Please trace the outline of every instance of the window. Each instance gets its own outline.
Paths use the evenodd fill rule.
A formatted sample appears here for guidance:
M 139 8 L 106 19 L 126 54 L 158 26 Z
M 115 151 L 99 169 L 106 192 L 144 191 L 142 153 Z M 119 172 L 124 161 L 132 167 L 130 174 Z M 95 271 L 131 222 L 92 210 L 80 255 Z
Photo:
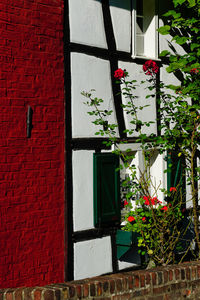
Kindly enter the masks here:
M 93 194 L 94 200 L 94 226 L 98 228 L 99 227 L 103 227 L 116 226 L 120 224 L 121 215 L 120 212 L 120 190 L 119 173 L 119 169 L 117 172 L 117 168 L 119 168 L 119 157 L 112 153 L 94 153 L 93 160 L 94 158 L 94 196 Z
M 157 48 L 157 33 L 156 29 L 158 28 L 158 19 L 156 15 L 156 0 L 133 0 L 133 17 L 132 21 L 133 27 L 133 38 L 132 36 L 133 44 L 133 56 L 140 57 L 157 58 L 158 53 Z

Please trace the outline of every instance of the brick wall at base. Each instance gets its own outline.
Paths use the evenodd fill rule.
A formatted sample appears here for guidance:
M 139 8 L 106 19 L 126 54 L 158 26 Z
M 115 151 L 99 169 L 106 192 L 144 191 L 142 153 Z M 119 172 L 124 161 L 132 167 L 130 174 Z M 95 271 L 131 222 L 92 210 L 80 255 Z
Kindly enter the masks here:
M 177 265 L 157 268 L 149 270 L 132 271 L 115 274 L 76 281 L 66 283 L 54 284 L 42 287 L 37 287 L 1 290 L 0 291 L 0 300 L 69 300 L 81 299 L 96 300 L 127 300 L 131 299 L 138 300 L 173 300 L 190 299 L 195 300 L 200 299 L 200 262 L 190 262 Z

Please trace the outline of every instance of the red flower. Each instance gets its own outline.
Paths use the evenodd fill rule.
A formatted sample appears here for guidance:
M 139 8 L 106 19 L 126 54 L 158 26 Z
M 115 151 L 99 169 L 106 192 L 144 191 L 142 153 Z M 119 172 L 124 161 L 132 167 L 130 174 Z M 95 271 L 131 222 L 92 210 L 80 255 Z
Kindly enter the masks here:
M 120 68 L 118 69 L 114 72 L 114 76 L 115 78 L 120 80 L 121 78 L 126 76 L 125 72 Z
M 157 197 L 153 197 L 151 200 L 151 204 L 154 205 L 155 205 L 159 203 L 160 203 L 162 202 L 158 200 Z
M 165 206 L 161 208 L 161 210 L 166 211 L 169 209 L 167 208 L 169 207 Z
M 133 216 L 129 216 L 128 219 L 129 222 L 131 222 L 135 221 L 135 218 Z
M 190 71 L 191 74 L 196 74 L 200 71 L 196 68 L 192 68 Z
M 125 206 L 129 204 L 125 199 L 124 203 L 124 207 Z
M 178 190 L 174 187 L 170 187 L 170 192 L 174 192 L 172 191 L 176 192 Z
M 143 71 L 144 71 L 146 75 L 150 75 L 153 76 L 153 74 L 157 74 L 159 70 L 159 68 L 157 64 L 155 64 L 157 63 L 151 60 L 148 60 L 148 62 L 147 60 L 143 66 Z
M 146 217 L 143 217 L 142 220 L 144 223 L 146 221 Z
M 153 204 L 151 205 L 155 205 L 162 202 L 158 200 L 157 197 L 150 198 L 149 196 L 145 196 L 144 195 L 143 200 L 145 200 L 144 204 L 148 206 L 148 205 Z
M 170 202 L 168 206 L 171 207 L 172 207 L 172 204 Z
M 149 195 L 147 198 L 147 196 L 143 196 L 143 200 L 145 200 L 144 204 L 146 205 L 150 205 L 149 197 L 150 199 Z

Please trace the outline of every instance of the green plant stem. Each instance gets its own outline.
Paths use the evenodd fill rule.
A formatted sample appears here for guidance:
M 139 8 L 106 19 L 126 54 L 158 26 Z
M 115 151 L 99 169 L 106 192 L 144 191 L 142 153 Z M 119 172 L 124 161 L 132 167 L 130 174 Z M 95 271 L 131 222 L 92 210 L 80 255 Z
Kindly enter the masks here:
M 191 144 L 191 180 L 192 186 L 191 184 L 192 194 L 193 211 L 194 223 L 194 228 L 196 237 L 196 241 L 198 249 L 198 256 L 200 259 L 200 248 L 199 229 L 199 218 L 197 210 L 197 201 L 196 201 L 198 193 L 197 192 L 195 185 L 195 156 L 197 147 L 194 143 L 194 138 L 196 131 L 196 126 L 192 133 Z

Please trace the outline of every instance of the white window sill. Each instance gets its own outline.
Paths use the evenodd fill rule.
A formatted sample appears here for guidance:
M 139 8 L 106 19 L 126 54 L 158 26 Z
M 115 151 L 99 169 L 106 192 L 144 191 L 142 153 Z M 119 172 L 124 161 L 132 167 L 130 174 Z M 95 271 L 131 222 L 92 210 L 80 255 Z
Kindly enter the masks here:
M 132 55 L 132 58 L 135 59 L 150 60 L 156 61 L 160 62 L 162 60 L 156 57 L 141 56 L 138 55 L 134 56 L 136 55 Z

